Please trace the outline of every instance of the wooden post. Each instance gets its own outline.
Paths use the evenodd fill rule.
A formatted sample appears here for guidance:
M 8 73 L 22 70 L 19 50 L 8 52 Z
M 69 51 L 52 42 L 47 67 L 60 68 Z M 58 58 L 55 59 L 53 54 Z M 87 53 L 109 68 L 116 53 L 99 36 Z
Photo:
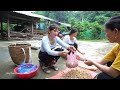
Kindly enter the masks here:
M 0 27 L 1 38 L 4 39 L 3 32 L 3 25 L 2 18 L 0 18 L 1 28 Z
M 33 21 L 32 24 L 32 37 L 34 33 L 33 32 Z
M 10 24 L 9 20 L 9 16 L 8 15 L 7 22 L 7 30 L 8 40 L 10 37 L 10 29 L 9 24 Z
M 38 23 L 36 21 L 36 36 L 37 34 Z
M 48 29 L 48 23 L 46 19 L 45 22 L 45 33 Z
M 3 24 L 2 19 L 0 23 L 1 23 L 1 34 L 3 31 Z
M 48 20 L 49 25 L 50 27 L 50 20 Z

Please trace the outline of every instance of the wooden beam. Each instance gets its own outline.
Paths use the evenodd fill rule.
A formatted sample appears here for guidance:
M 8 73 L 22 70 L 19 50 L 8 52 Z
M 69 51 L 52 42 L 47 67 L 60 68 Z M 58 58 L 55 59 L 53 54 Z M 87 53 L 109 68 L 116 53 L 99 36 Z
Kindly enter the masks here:
M 31 21 L 33 20 L 29 18 L 29 19 L 24 18 L 15 16 L 9 15 L 10 18 L 18 19 L 22 20 Z
M 33 34 L 33 21 L 32 23 L 32 36 Z
M 3 32 L 3 22 L 1 20 L 1 29 Z
M 45 23 L 45 30 L 43 31 L 47 31 L 47 25 L 45 21 L 44 25 Z
M 9 24 L 10 24 L 9 20 L 9 16 L 8 15 L 7 22 L 7 34 L 8 32 L 7 36 L 8 34 L 8 40 L 10 37 L 10 29 Z
M 1 28 L 1 30 L 3 30 L 3 26 L 2 21 L 3 23 L 2 18 L 0 18 Z
M 50 27 L 50 21 L 48 21 L 49 25 Z
M 34 34 L 37 34 L 37 27 L 38 23 L 36 21 L 36 33 Z

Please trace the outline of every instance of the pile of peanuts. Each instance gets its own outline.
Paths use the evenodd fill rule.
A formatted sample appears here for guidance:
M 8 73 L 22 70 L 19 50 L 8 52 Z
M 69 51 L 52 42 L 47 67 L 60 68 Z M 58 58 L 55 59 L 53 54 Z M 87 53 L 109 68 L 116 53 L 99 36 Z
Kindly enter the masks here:
M 91 75 L 90 75 L 86 69 L 82 68 L 79 67 L 79 68 L 72 69 L 66 73 L 65 73 L 59 78 L 62 79 L 92 79 Z

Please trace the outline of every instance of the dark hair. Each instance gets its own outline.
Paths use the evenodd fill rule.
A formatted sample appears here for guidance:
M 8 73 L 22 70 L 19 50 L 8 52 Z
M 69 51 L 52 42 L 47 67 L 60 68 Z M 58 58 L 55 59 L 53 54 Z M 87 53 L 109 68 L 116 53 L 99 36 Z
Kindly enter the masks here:
M 116 27 L 119 31 L 120 29 L 120 19 L 110 19 L 109 21 L 105 23 L 105 27 L 111 30 L 114 30 Z
M 49 26 L 49 30 L 51 31 L 55 29 L 59 29 L 59 26 L 57 24 L 53 24 Z
M 69 34 L 70 35 L 76 32 L 77 32 L 79 31 L 75 28 L 72 28 Z
M 120 16 L 115 16 L 110 19 L 111 20 L 116 19 L 120 19 Z

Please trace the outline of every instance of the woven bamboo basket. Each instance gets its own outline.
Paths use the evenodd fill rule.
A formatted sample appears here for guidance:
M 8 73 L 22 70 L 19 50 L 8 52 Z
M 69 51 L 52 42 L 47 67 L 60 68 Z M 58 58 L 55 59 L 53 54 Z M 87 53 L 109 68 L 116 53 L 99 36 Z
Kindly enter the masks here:
M 20 65 L 22 62 L 24 62 L 24 59 L 26 58 L 25 63 L 29 63 L 29 60 L 30 60 L 30 54 L 31 54 L 31 51 L 30 50 L 31 50 L 31 44 L 12 44 L 8 46 L 8 49 L 9 49 L 9 53 L 13 62 L 18 65 Z M 24 54 L 21 48 L 24 48 L 25 52 L 26 55 L 24 55 Z M 25 56 L 26 56 L 26 57 Z

